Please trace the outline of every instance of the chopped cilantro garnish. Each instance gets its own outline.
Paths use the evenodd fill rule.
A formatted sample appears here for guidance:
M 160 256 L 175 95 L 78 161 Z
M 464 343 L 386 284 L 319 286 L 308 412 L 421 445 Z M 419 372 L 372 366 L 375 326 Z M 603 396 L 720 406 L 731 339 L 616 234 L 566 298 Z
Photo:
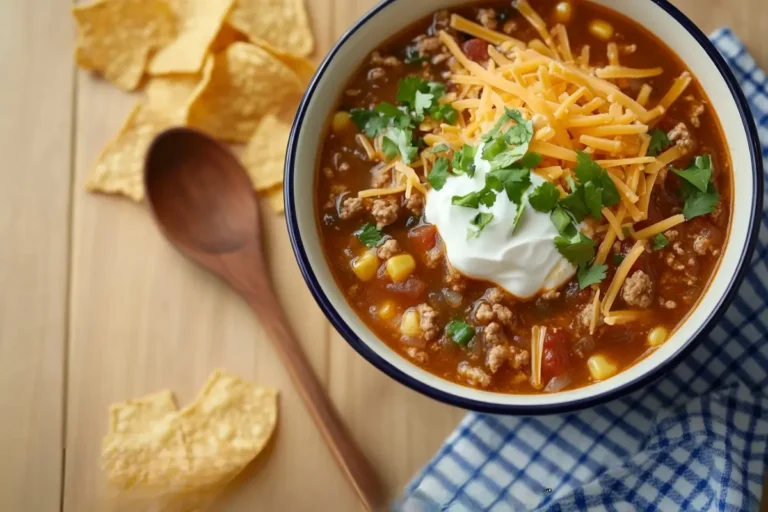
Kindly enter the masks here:
M 471 326 L 465 322 L 460 320 L 452 320 L 446 327 L 446 331 L 449 337 L 458 345 L 465 346 L 475 337 L 475 331 Z
M 606 278 L 607 274 L 607 265 L 601 264 L 595 264 L 590 267 L 580 266 L 577 273 L 577 277 L 580 289 L 582 290 L 594 284 L 598 284 Z
M 547 213 L 551 212 L 555 208 L 560 197 L 560 193 L 555 185 L 549 182 L 544 182 L 535 189 L 528 199 L 531 206 L 536 210 L 540 212 Z
M 686 200 L 683 210 L 683 214 L 687 220 L 703 215 L 709 214 L 713 212 L 715 206 L 720 202 L 720 195 L 715 191 L 714 186 L 710 183 L 706 193 L 697 192 L 689 196 Z
M 458 120 L 459 113 L 451 104 L 443 104 L 434 106 L 429 109 L 430 116 L 437 121 L 443 121 L 450 125 L 455 125 Z
M 429 110 L 432 105 L 434 100 L 434 94 L 422 93 L 421 91 L 417 91 L 416 93 L 414 105 L 413 109 L 417 116 L 423 116 L 425 111 Z
M 595 242 L 581 232 L 578 232 L 573 236 L 568 237 L 564 236 L 559 236 L 555 238 L 555 244 L 560 253 L 569 261 L 575 265 L 579 266 L 583 266 L 589 263 L 595 255 Z
M 519 205 L 523 195 L 531 185 L 530 174 L 530 169 L 526 168 L 511 168 L 507 169 L 500 169 L 492 171 L 486 175 L 486 186 L 497 191 L 505 190 L 510 201 Z
M 524 214 L 527 205 L 524 197 L 517 206 L 517 211 L 513 223 L 512 230 L 512 234 L 514 234 Z
M 613 260 L 614 264 L 619 265 L 624 261 L 625 257 L 625 255 L 621 254 L 617 254 L 613 256 Z
M 431 153 L 437 154 L 445 152 L 450 150 L 450 147 L 446 144 L 439 144 L 435 146 L 431 149 Z
M 583 191 L 584 201 L 588 211 L 593 218 L 600 219 L 602 214 L 601 212 L 603 203 L 603 189 L 595 184 L 595 182 L 589 181 L 583 187 Z
M 426 91 L 426 81 L 418 76 L 409 76 L 404 78 L 399 82 L 399 86 L 396 97 L 398 103 L 408 105 L 410 108 L 415 109 L 416 103 L 416 96 L 418 91 L 428 92 L 428 88 Z
M 712 164 L 710 155 L 703 155 L 696 158 L 694 164 L 685 171 L 673 171 L 683 179 L 681 186 L 681 193 L 685 202 L 683 210 L 683 214 L 687 221 L 698 216 L 705 215 L 713 212 L 720 199 L 720 197 L 711 181 L 712 175 Z
M 572 219 L 560 206 L 556 206 L 549 216 L 551 220 L 560 234 L 565 234 L 567 229 L 572 226 Z
M 491 169 L 497 169 L 508 167 L 526 156 L 530 142 L 533 136 L 533 125 L 531 121 L 525 120 L 520 112 L 516 110 L 506 109 L 504 114 L 490 131 L 483 135 L 481 139 L 486 143 L 483 152 L 483 159 L 491 163 Z M 502 135 L 501 130 L 511 119 L 517 123 L 513 125 Z
M 603 190 L 603 198 L 602 202 L 605 207 L 611 207 L 617 205 L 621 199 L 615 184 L 606 171 L 603 171 L 600 177 L 600 185 Z
M 468 228 L 467 239 L 477 238 L 487 225 L 493 220 L 494 216 L 492 213 L 481 212 L 476 215 L 469 223 L 475 228 Z
M 697 156 L 692 166 L 685 170 L 677 170 L 673 169 L 673 172 L 702 192 L 707 192 L 712 173 L 712 166 L 711 157 L 708 155 Z
M 474 175 L 475 166 L 474 165 L 474 161 L 477 149 L 476 147 L 464 144 L 461 149 L 461 150 L 454 153 L 453 166 L 455 172 L 467 173 L 470 177 Z
M 583 221 L 585 217 L 590 213 L 585 201 L 583 187 L 579 186 L 574 186 L 572 193 L 559 200 L 559 205 L 564 209 L 570 213 L 570 214 L 577 223 Z
M 426 57 L 422 57 L 417 45 L 414 44 L 406 47 L 405 52 L 404 64 L 418 64 L 424 62 L 428 60 Z
M 659 233 L 652 238 L 653 246 L 652 246 L 654 251 L 658 251 L 668 246 L 669 242 L 668 238 L 662 233 Z
M 586 184 L 586 183 L 598 180 L 603 170 L 597 163 L 593 161 L 589 154 L 576 150 L 577 158 L 577 164 L 574 168 L 574 173 L 581 184 Z
M 496 193 L 495 191 L 486 187 L 482 189 L 483 190 L 471 192 L 463 196 L 452 196 L 452 203 L 453 205 L 476 209 L 481 205 L 483 205 L 489 208 L 495 204 L 496 198 Z
M 433 189 L 440 191 L 442 189 L 449 175 L 449 160 L 443 157 L 439 157 L 436 161 L 428 175 L 427 179 Z
M 376 247 L 384 240 L 384 234 L 372 224 L 369 223 L 364 225 L 358 230 L 355 233 L 356 237 L 364 244 L 370 248 Z
M 408 163 L 412 162 L 416 157 L 418 153 L 418 147 L 413 144 L 413 140 L 412 131 L 408 129 L 404 129 L 393 127 L 389 127 L 384 132 L 384 138 L 382 142 L 382 149 L 387 158 L 391 159 L 400 154 L 403 162 Z M 387 140 L 391 141 L 391 144 L 386 143 Z M 394 149 L 398 150 L 395 153 Z
M 668 147 L 671 143 L 667 135 L 667 133 L 662 130 L 657 128 L 650 131 L 651 140 L 648 149 L 647 154 L 650 156 L 657 156 Z

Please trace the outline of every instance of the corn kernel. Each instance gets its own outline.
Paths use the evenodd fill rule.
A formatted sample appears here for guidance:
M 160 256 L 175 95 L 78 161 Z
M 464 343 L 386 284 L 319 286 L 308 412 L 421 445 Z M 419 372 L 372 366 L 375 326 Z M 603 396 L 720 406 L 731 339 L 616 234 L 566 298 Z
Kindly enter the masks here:
M 332 128 L 335 133 L 340 133 L 346 130 L 350 125 L 351 119 L 349 113 L 344 111 L 339 111 L 334 114 L 332 121 Z
M 557 21 L 561 23 L 566 24 L 570 21 L 573 13 L 573 8 L 571 3 L 567 1 L 562 1 L 557 4 L 555 8 L 555 17 Z
M 353 271 L 361 281 L 369 281 L 375 277 L 379 267 L 380 262 L 374 251 L 369 251 L 351 261 L 351 266 Z
M 385 301 L 376 308 L 376 312 L 379 318 L 386 321 L 391 321 L 395 316 L 397 312 L 397 307 L 395 303 L 391 301 Z
M 591 21 L 589 25 L 589 30 L 592 35 L 604 41 L 608 41 L 612 38 L 614 34 L 614 30 L 613 26 L 609 23 L 603 20 L 596 19 Z
M 602 381 L 616 374 L 618 370 L 617 366 L 602 355 L 592 355 L 588 360 L 587 364 L 591 377 L 596 381 Z
M 657 326 L 649 332 L 648 337 L 647 335 L 648 344 L 653 347 L 657 347 L 665 343 L 669 335 L 668 329 L 661 326 Z
M 422 333 L 420 325 L 420 316 L 417 310 L 411 309 L 406 311 L 401 320 L 400 330 L 403 335 L 410 337 L 419 337 Z
M 413 257 L 410 254 L 404 253 L 389 258 L 386 263 L 386 270 L 391 279 L 396 282 L 404 281 L 412 274 L 416 267 L 416 263 Z

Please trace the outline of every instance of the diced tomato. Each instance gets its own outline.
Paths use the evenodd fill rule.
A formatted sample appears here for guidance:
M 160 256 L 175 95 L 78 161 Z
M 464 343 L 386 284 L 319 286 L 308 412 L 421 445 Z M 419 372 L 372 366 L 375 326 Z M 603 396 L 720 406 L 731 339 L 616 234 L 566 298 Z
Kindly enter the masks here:
M 562 374 L 568 370 L 570 362 L 569 347 L 569 338 L 567 333 L 562 330 L 547 332 L 544 341 L 542 360 L 542 382 L 546 383 L 552 378 Z
M 413 228 L 409 231 L 408 236 L 415 248 L 420 253 L 425 253 L 435 247 L 436 242 L 437 230 L 434 225 L 424 225 Z
M 403 295 L 403 296 L 413 300 L 419 300 L 425 296 L 427 289 L 426 282 L 412 277 L 403 282 L 395 282 L 386 284 L 386 289 L 391 292 Z
M 463 50 L 468 58 L 476 62 L 485 62 L 489 60 L 489 55 L 488 51 L 489 43 L 480 39 L 474 38 L 467 41 L 463 44 Z

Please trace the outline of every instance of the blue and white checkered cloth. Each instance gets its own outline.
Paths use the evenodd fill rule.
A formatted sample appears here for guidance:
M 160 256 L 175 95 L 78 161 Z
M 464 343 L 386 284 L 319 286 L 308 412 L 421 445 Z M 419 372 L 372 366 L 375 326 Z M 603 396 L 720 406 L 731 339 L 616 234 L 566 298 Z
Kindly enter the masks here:
M 724 318 L 688 357 L 663 380 L 621 399 L 577 413 L 542 417 L 505 417 L 469 413 L 435 457 L 409 485 L 394 510 L 406 512 L 438 511 L 597 510 L 650 510 L 735 511 L 758 510 L 767 456 L 768 428 L 768 397 L 762 393 L 768 384 L 768 211 L 764 211 L 757 246 L 749 273 Z M 730 30 L 724 29 L 711 36 L 740 81 L 759 125 L 764 160 L 768 170 L 768 79 Z

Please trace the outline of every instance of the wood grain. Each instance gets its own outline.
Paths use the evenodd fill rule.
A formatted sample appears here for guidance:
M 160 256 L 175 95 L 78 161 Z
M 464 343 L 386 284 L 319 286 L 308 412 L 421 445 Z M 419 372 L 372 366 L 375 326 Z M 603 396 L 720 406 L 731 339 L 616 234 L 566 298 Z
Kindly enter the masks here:
M 5 160 L 0 175 L 0 410 L 5 415 L 0 427 L 0 511 L 99 511 L 106 497 L 98 463 L 99 445 L 106 428 L 107 404 L 166 388 L 174 389 L 183 405 L 194 395 L 212 369 L 222 366 L 251 380 L 281 389 L 279 429 L 272 445 L 219 502 L 216 511 L 281 510 L 360 510 L 354 494 L 333 460 L 260 327 L 245 304 L 217 280 L 181 258 L 156 231 L 145 208 L 122 199 L 86 194 L 82 188 L 89 167 L 105 142 L 115 134 L 136 99 L 80 71 L 74 95 L 71 53 L 74 34 L 66 0 L 1 0 L 0 7 L 0 151 Z M 355 354 L 328 325 L 303 284 L 291 252 L 283 219 L 263 209 L 265 244 L 278 295 L 303 347 L 350 431 L 382 475 L 392 498 L 431 456 L 464 413 L 419 396 L 388 379 Z M 768 29 L 768 11 L 761 0 L 674 0 L 706 33 L 727 24 L 742 38 L 763 68 L 768 67 L 768 48 L 763 41 Z M 376 0 L 308 0 L 320 55 Z M 68 450 L 63 468 L 62 446 Z
M 0 511 L 51 511 L 58 510 L 61 484 L 64 375 L 66 336 L 66 299 L 68 282 L 70 165 L 73 65 L 68 52 L 73 36 L 66 2 L 54 0 L 0 1 L 0 153 L 3 157 L 0 173 L 0 413 Z

